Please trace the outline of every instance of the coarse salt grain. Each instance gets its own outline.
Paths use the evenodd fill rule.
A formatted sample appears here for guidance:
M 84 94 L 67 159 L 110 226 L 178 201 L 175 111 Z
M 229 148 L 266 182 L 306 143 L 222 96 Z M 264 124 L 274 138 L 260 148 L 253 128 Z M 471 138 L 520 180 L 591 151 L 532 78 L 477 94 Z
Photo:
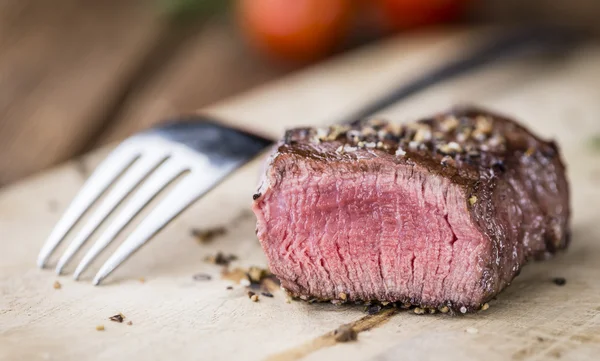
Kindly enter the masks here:
M 462 150 L 462 148 L 458 143 L 454 142 L 450 142 L 447 144 L 449 148 L 450 149 L 454 151 L 461 152 Z
M 431 139 L 432 135 L 431 131 L 428 127 L 423 127 L 418 129 L 413 139 L 415 141 L 419 142 L 428 141 Z
M 476 196 L 471 196 L 469 199 L 469 201 L 470 205 L 474 205 L 477 201 L 478 200 Z
M 443 129 L 446 131 L 451 131 L 458 127 L 459 123 L 458 119 L 454 116 L 449 116 L 444 119 L 441 124 Z

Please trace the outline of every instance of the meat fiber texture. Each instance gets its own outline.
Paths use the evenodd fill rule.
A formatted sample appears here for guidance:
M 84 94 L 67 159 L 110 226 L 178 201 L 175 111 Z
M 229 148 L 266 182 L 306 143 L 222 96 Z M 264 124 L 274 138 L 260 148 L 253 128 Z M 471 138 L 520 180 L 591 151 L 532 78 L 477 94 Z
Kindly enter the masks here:
M 548 256 L 567 247 L 569 240 L 569 191 L 563 163 L 555 143 L 542 140 L 514 121 L 488 111 L 471 107 L 461 107 L 416 122 L 402 125 L 374 119 L 350 126 L 334 126 L 322 129 L 304 128 L 289 130 L 275 148 L 268 160 L 263 180 L 254 198 L 253 209 L 257 219 L 257 235 L 268 258 L 270 269 L 281 281 L 281 285 L 294 297 L 338 303 L 360 301 L 401 302 L 428 308 L 449 309 L 463 313 L 477 310 L 507 286 L 529 260 Z

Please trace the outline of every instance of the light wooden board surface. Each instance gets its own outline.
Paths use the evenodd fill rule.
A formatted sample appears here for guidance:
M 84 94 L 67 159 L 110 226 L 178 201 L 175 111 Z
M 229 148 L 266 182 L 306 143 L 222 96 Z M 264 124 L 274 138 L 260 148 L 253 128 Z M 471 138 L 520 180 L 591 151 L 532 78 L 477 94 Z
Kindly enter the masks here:
M 317 348 L 325 343 L 313 340 L 345 323 L 363 318 L 362 308 L 287 302 L 281 291 L 256 303 L 250 302 L 241 286 L 226 291 L 229 282 L 219 279 L 220 268 L 203 262 L 204 257 L 218 251 L 233 252 L 241 258 L 233 266 L 265 265 L 265 259 L 254 234 L 254 219 L 248 213 L 262 160 L 247 165 L 177 219 L 101 287 L 91 287 L 89 273 L 81 283 L 35 268 L 35 259 L 41 244 L 92 168 L 106 154 L 106 149 L 2 190 L 0 194 L 0 360 L 166 360 L 232 360 L 292 360 L 303 354 L 303 360 L 343 359 L 348 360 L 540 360 L 551 359 L 596 360 L 600 349 L 600 227 L 597 209 L 600 199 L 600 155 L 589 149 L 587 142 L 592 133 L 600 133 L 600 78 L 600 47 L 589 46 L 552 63 L 528 62 L 503 64 L 434 88 L 381 113 L 393 119 L 404 120 L 444 109 L 455 102 L 471 101 L 514 116 L 543 136 L 557 138 L 566 159 L 572 191 L 573 221 L 573 243 L 568 252 L 546 262 L 527 265 L 516 281 L 484 312 L 457 318 L 440 315 L 419 316 L 402 311 L 368 332 L 359 333 L 357 342 Z M 385 43 L 307 71 L 206 110 L 237 124 L 253 124 L 266 134 L 278 135 L 283 128 L 296 124 L 324 124 L 337 118 L 362 99 L 384 91 L 390 79 L 408 78 L 446 56 L 461 52 L 472 42 L 469 35 L 432 36 L 426 47 L 402 39 Z M 229 233 L 207 245 L 199 245 L 189 234 L 190 229 L 211 227 L 225 224 Z M 134 325 L 119 324 L 108 321 L 108 317 L 121 311 Z M 199 272 L 213 274 L 213 280 L 205 282 L 192 281 L 192 275 Z M 552 277 L 565 277 L 568 283 L 560 288 L 551 282 Z M 57 279 L 63 285 L 59 291 L 52 288 Z M 101 333 L 94 328 L 101 323 L 107 328 Z M 478 333 L 464 331 L 473 327 Z

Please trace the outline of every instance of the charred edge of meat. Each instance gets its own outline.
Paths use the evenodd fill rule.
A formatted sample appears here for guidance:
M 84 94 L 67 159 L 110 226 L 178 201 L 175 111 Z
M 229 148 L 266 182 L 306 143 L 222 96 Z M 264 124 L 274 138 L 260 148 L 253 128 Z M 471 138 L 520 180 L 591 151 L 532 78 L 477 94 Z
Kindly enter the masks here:
M 424 308 L 446 307 L 458 314 L 476 310 L 507 286 L 529 260 L 552 254 L 567 247 L 570 241 L 569 225 L 570 215 L 568 182 L 565 175 L 565 168 L 556 143 L 542 140 L 517 123 L 502 116 L 473 107 L 462 107 L 413 123 L 398 125 L 379 120 L 366 120 L 354 126 L 333 126 L 326 128 L 289 130 L 271 158 L 259 200 L 254 201 L 254 210 L 259 218 L 257 233 L 265 251 L 276 249 L 278 245 L 271 245 L 265 218 L 261 213 L 282 183 L 299 175 L 306 179 L 320 179 L 319 187 L 323 186 L 322 174 L 329 172 L 334 178 L 347 175 L 376 174 L 374 182 L 394 172 L 394 183 L 401 172 L 409 173 L 408 181 L 416 172 L 424 179 L 434 179 L 433 192 L 443 183 L 446 194 L 450 189 L 457 200 L 452 209 L 460 213 L 465 205 L 467 213 L 460 220 L 462 226 L 471 226 L 465 239 L 477 236 L 485 252 L 476 272 L 477 279 L 469 280 L 477 289 L 477 296 L 461 303 L 447 290 L 428 300 L 417 297 L 407 298 L 397 294 L 390 295 L 380 283 L 370 291 L 363 288 L 359 295 L 343 292 L 344 297 L 333 297 L 338 288 L 321 290 L 312 286 L 304 280 L 299 284 L 297 270 L 285 271 L 289 274 L 281 279 L 283 285 L 294 289 L 292 296 L 311 302 L 329 301 L 335 303 L 345 303 L 375 296 L 383 301 L 402 302 Z M 532 225 L 535 233 L 525 242 L 523 233 L 513 226 L 529 216 L 531 222 L 537 213 L 543 220 Z M 394 195 L 401 187 L 389 187 L 388 194 Z M 289 219 L 287 208 L 281 211 L 286 223 Z M 519 251 L 512 256 L 508 253 L 514 245 Z M 296 200 L 286 203 L 280 198 L 277 204 L 297 204 Z M 270 259 L 270 264 L 287 261 L 283 259 Z M 329 193 L 340 191 L 336 180 L 336 186 Z M 448 211 L 447 204 L 437 210 Z M 510 214 L 512 207 L 517 207 L 516 213 Z M 280 277 L 276 266 L 272 271 Z M 326 298 L 320 299 L 310 292 Z M 287 229 L 285 224 L 277 229 Z
M 339 298 L 319 298 L 306 294 L 295 293 L 288 290 L 284 289 L 288 297 L 297 301 L 303 301 L 309 303 L 331 303 L 337 305 L 350 304 L 366 306 L 364 311 L 370 314 L 375 314 L 386 308 L 392 308 L 413 309 L 417 308 L 423 310 L 423 313 L 447 313 L 451 315 L 458 315 L 480 311 L 486 311 L 489 307 L 489 302 L 495 299 L 495 295 L 489 297 L 476 306 L 463 303 L 458 303 L 448 300 L 434 304 L 428 303 L 423 303 L 420 299 L 404 297 L 394 301 L 370 300 L 350 300 L 350 296 L 343 299 Z

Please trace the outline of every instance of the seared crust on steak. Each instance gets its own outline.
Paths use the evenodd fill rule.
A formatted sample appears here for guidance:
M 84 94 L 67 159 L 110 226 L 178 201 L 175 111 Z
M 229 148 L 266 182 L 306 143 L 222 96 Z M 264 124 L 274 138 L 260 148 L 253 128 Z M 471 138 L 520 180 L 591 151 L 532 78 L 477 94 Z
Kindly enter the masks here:
M 498 114 L 472 107 L 459 107 L 450 111 L 412 123 L 400 125 L 377 119 L 366 120 L 353 126 L 334 126 L 322 129 L 304 128 L 289 130 L 278 144 L 268 163 L 263 182 L 254 200 L 254 210 L 258 218 L 257 233 L 273 271 L 292 295 L 344 301 L 368 300 L 408 302 L 427 307 L 447 306 L 456 310 L 475 310 L 507 286 L 529 259 L 545 257 L 567 247 L 569 240 L 569 191 L 564 168 L 556 143 L 538 138 L 522 126 Z M 355 219 L 373 232 L 356 231 Z M 302 219 L 310 219 L 314 225 L 301 225 Z M 404 217 L 412 211 L 417 219 Z M 393 219 L 403 219 L 396 225 L 392 225 Z M 355 248 L 362 248 L 362 253 L 353 253 Z

